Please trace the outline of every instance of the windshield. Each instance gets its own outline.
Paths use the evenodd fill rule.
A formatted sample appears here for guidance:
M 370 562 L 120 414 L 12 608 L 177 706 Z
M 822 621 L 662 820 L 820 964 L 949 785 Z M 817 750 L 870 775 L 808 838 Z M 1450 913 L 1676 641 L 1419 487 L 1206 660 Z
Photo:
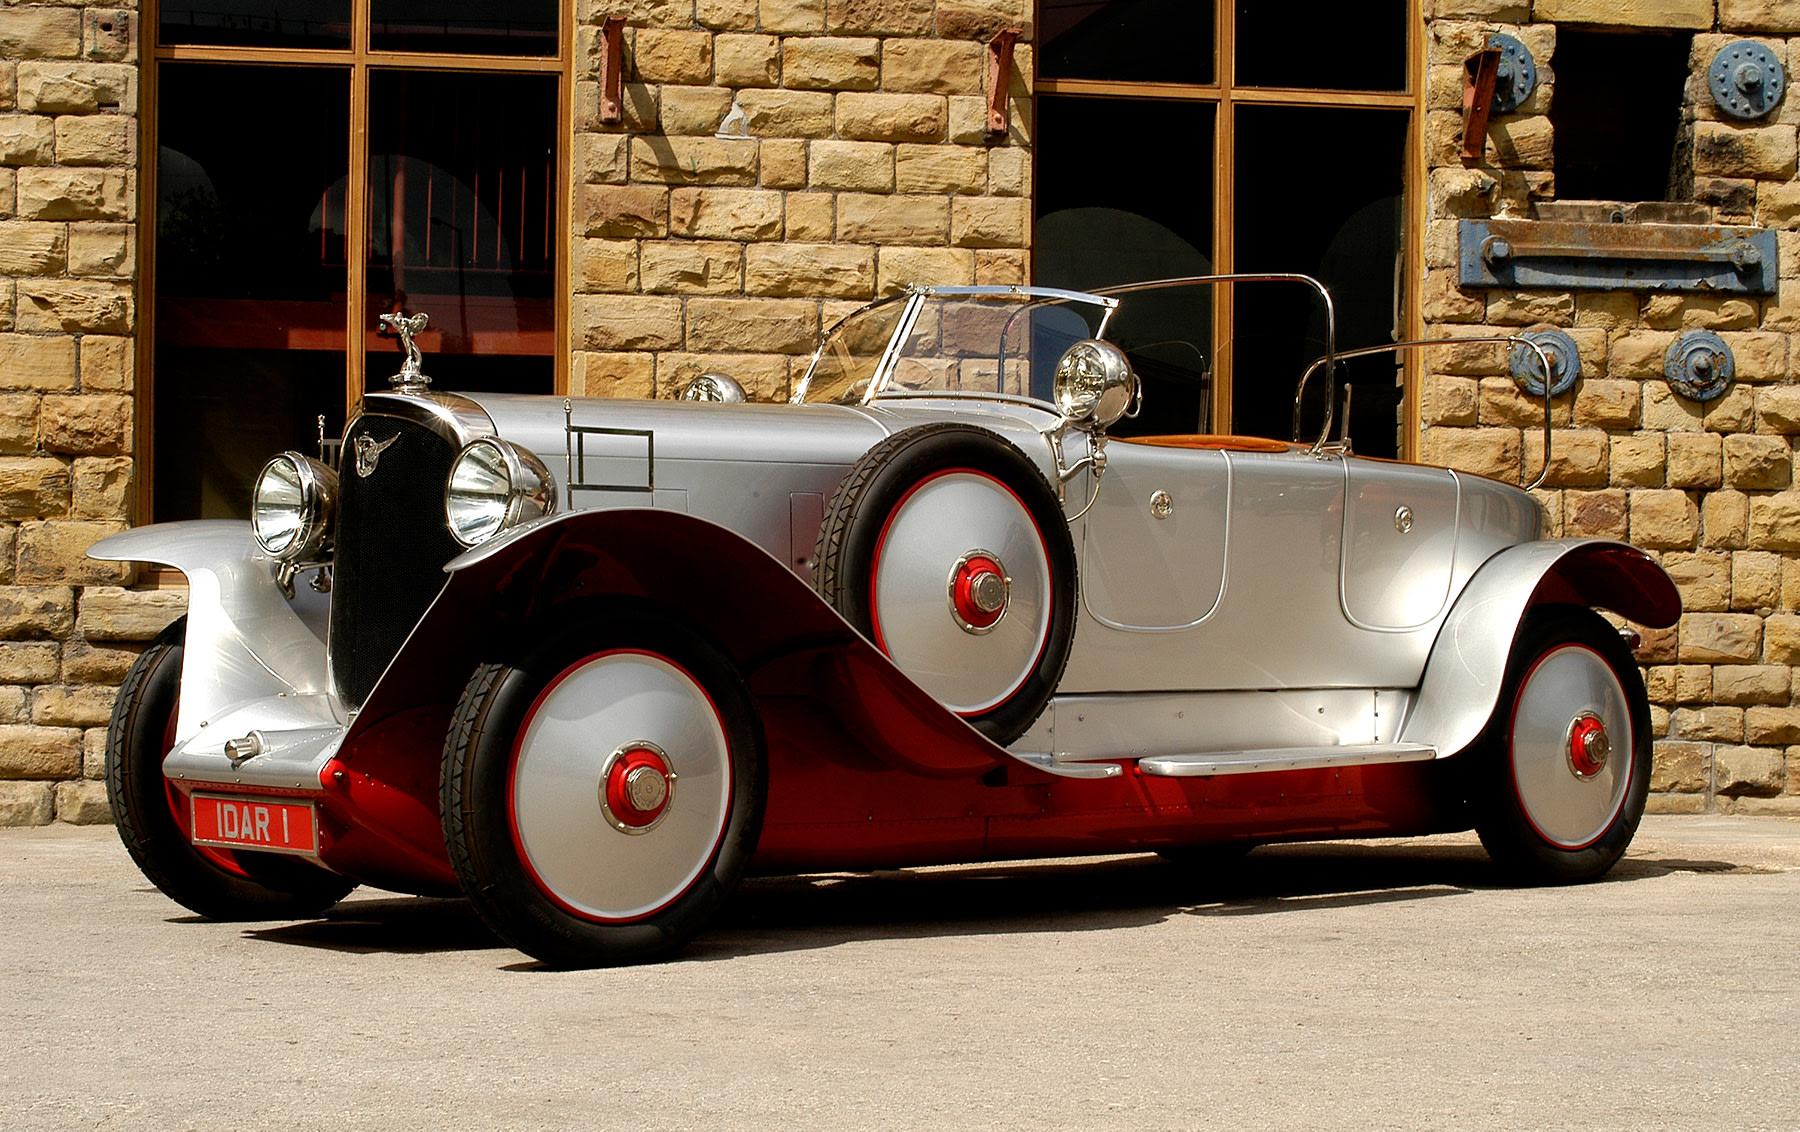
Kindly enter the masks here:
M 1002 394 L 1051 401 L 1054 369 L 1063 352 L 1076 341 L 1097 336 L 1108 308 L 1093 300 L 1004 292 L 993 294 L 923 294 L 899 297 L 858 311 L 832 329 L 816 358 L 801 398 L 807 403 L 861 403 L 867 396 L 871 379 L 886 378 L 877 396 L 931 393 L 948 394 Z M 895 350 L 892 366 L 885 375 L 878 373 L 889 343 L 898 331 L 905 331 Z

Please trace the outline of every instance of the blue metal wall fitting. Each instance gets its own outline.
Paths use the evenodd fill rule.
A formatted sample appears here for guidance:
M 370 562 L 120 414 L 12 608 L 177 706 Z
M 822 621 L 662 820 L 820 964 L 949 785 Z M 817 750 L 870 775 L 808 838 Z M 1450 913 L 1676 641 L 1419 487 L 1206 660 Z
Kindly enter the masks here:
M 1544 352 L 1551 366 L 1551 395 L 1558 396 L 1568 391 L 1580 375 L 1580 360 L 1577 345 L 1569 334 L 1559 329 L 1549 328 L 1525 332 L 1516 336 L 1533 343 Z M 1544 392 L 1542 369 L 1535 350 L 1516 344 L 1509 350 L 1509 368 L 1515 383 L 1525 392 L 1535 398 L 1541 398 Z
M 1536 84 L 1536 71 L 1534 58 L 1526 45 L 1514 37 L 1502 33 L 1489 36 L 1486 46 L 1501 52 L 1492 105 L 1493 112 L 1503 114 L 1512 112 L 1528 99 Z
M 1773 110 L 1781 100 L 1785 84 L 1785 75 L 1781 64 L 1770 49 L 1753 41 L 1741 40 L 1726 45 L 1716 52 L 1708 69 L 1709 87 L 1715 102 L 1723 112 L 1732 117 L 1745 120 L 1763 117 Z
M 1495 219 L 1460 221 L 1460 284 L 1465 287 L 1500 287 L 1524 289 L 1669 291 L 1732 294 L 1774 294 L 1776 289 L 1779 257 L 1775 231 L 1760 228 L 1672 224 L 1608 224 Z
M 1681 396 L 1700 402 L 1712 401 L 1727 392 L 1735 377 L 1735 360 L 1732 351 L 1719 335 L 1707 330 L 1694 330 L 1683 334 L 1667 349 L 1665 356 L 1665 375 L 1671 388 Z

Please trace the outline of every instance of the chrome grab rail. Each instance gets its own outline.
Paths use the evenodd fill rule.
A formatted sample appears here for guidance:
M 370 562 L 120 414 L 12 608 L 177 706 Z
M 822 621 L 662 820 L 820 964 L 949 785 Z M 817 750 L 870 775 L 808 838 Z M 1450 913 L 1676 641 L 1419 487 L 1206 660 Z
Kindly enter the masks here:
M 1541 486 L 1547 476 L 1552 456 L 1552 397 L 1553 371 L 1547 354 L 1537 342 L 1515 335 L 1471 336 L 1403 341 L 1330 354 L 1315 360 L 1302 375 L 1295 394 L 1292 434 L 1295 443 L 1300 441 L 1302 399 L 1311 377 L 1322 366 L 1356 358 L 1420 347 L 1465 344 L 1505 344 L 1528 347 L 1536 356 L 1543 375 L 1544 403 L 1544 450 L 1543 465 L 1537 478 L 1523 488 L 1528 491 Z M 1332 406 L 1335 402 L 1335 381 L 1331 389 L 1332 397 L 1327 406 L 1326 429 L 1312 448 L 1315 455 L 1325 450 L 1324 439 L 1329 433 Z M 1524 473 L 1524 454 L 1521 450 L 1521 478 Z

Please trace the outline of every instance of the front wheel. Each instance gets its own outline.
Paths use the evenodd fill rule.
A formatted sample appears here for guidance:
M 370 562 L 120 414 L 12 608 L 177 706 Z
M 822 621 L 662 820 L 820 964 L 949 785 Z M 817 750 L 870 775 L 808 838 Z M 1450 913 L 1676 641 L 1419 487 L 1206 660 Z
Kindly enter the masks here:
M 446 744 L 441 803 L 447 847 L 459 880 L 484 921 L 511 945 L 553 966 L 582 967 L 646 961 L 673 953 L 700 931 L 742 878 L 760 831 L 766 773 L 761 733 L 750 697 L 734 667 L 717 645 L 667 612 L 625 605 L 571 618 L 515 662 L 477 667 L 462 694 Z
M 1506 871 L 1529 883 L 1564 883 L 1594 879 L 1606 873 L 1624 853 L 1644 811 L 1651 769 L 1652 747 L 1647 698 L 1636 664 L 1616 630 L 1590 609 L 1549 605 L 1529 612 L 1516 638 L 1499 705 L 1477 752 L 1477 831 L 1488 852 Z
M 186 624 L 184 617 L 166 628 L 134 662 L 119 692 L 108 729 L 105 756 L 106 784 L 114 821 L 126 849 L 148 879 L 172 899 L 208 919 L 229 921 L 309 918 L 338 902 L 356 886 L 351 880 L 293 857 L 196 846 L 190 840 L 186 798 L 163 776 L 162 761 L 173 747 Z

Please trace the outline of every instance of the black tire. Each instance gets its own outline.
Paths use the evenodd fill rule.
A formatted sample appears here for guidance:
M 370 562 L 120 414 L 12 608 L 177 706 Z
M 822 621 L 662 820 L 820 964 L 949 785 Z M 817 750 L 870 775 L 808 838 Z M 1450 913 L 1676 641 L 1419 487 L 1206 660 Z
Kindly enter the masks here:
M 820 531 L 815 579 L 819 593 L 854 627 L 889 654 L 899 667 L 994 742 L 1004 746 L 1025 733 L 1046 707 L 1068 662 L 1075 633 L 1078 575 L 1073 542 L 1057 494 L 1038 469 L 1017 447 L 991 432 L 968 425 L 945 423 L 915 427 L 888 437 L 862 456 L 839 485 Z M 877 613 L 876 572 L 890 525 L 915 492 L 937 477 L 965 473 L 992 481 L 1015 499 L 1036 529 L 1036 551 L 1048 573 L 1047 592 L 1031 597 L 1047 611 L 1040 630 L 1034 620 L 1023 657 L 1009 653 L 994 668 L 1003 684 L 997 702 L 956 706 L 945 683 L 956 678 L 938 675 L 935 687 L 884 637 Z M 985 649 L 1000 650 L 1001 637 L 972 636 L 995 628 L 969 629 L 950 601 L 960 554 L 980 550 L 981 532 L 973 526 L 968 536 L 925 567 L 921 587 L 943 587 L 925 596 L 919 609 L 943 619 L 934 629 L 951 635 L 967 670 L 980 671 Z M 940 649 L 931 660 L 945 659 Z
M 1512 879 L 1529 884 L 1558 884 L 1592 880 L 1606 873 L 1624 854 L 1642 817 L 1651 773 L 1652 741 L 1647 698 L 1636 663 L 1615 629 L 1591 609 L 1555 604 L 1529 611 L 1514 641 L 1500 700 L 1486 731 L 1469 754 L 1475 758 L 1473 802 L 1477 832 L 1490 855 Z M 1597 729 L 1607 749 L 1596 757 L 1591 733 Z
M 456 875 L 483 920 L 509 944 L 554 967 L 593 967 L 649 961 L 671 955 L 699 933 L 740 882 L 760 835 L 767 771 L 759 719 L 739 673 L 717 645 L 674 612 L 634 603 L 608 603 L 567 618 L 510 662 L 483 664 L 473 673 L 460 698 L 446 742 L 440 801 L 447 848 Z M 668 794 L 655 816 L 605 806 L 622 768 L 648 750 L 661 757 Z M 627 707 L 648 697 L 608 697 L 627 678 L 651 681 L 660 706 L 654 712 Z M 572 718 L 560 744 L 555 729 Z
M 167 627 L 133 664 L 119 692 L 108 728 L 105 758 L 106 783 L 115 825 L 130 855 L 148 879 L 173 900 L 212 920 L 235 921 L 311 918 L 340 901 L 356 883 L 306 861 L 284 855 L 203 848 L 189 842 L 181 798 L 162 775 L 162 762 L 168 751 L 178 698 L 186 623 L 185 617 Z

